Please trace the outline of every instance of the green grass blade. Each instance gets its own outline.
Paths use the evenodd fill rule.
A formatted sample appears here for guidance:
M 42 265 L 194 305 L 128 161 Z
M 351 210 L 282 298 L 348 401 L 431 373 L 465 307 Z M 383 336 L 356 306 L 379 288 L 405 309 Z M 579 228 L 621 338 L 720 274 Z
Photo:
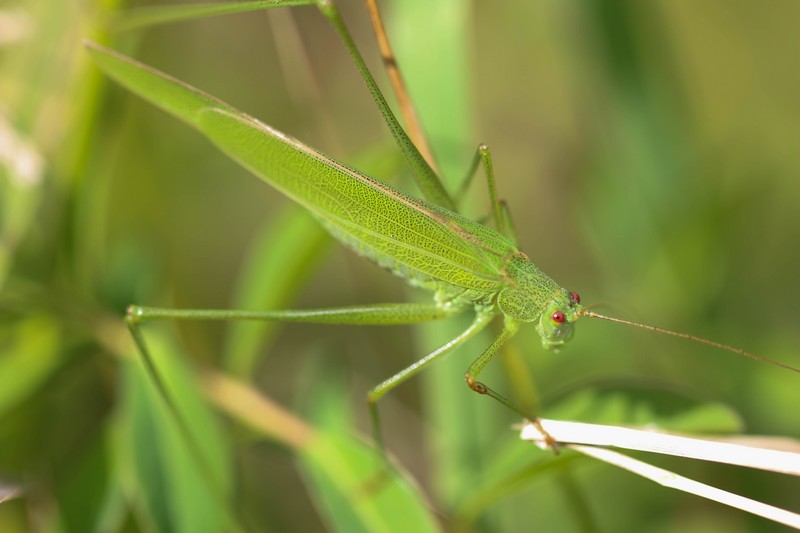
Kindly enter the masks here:
M 315 4 L 317 0 L 259 0 L 246 2 L 215 2 L 180 5 L 167 5 L 142 7 L 118 13 L 112 21 L 112 29 L 122 31 L 144 28 L 164 24 L 211 17 L 220 15 L 240 13 L 265 9 L 275 7 L 282 7 Z
M 339 531 L 391 532 L 400 530 L 422 532 L 439 530 L 433 517 L 422 500 L 418 489 L 400 474 L 383 472 L 383 459 L 377 450 L 356 438 L 338 433 L 320 433 L 301 454 L 300 461 L 320 505 Z
M 314 387 L 315 395 L 307 395 L 313 402 L 314 418 L 325 420 L 311 425 L 241 382 L 212 372 L 204 373 L 203 387 L 213 403 L 228 415 L 261 436 L 290 450 L 297 458 L 306 476 L 310 492 L 333 527 L 342 531 L 438 531 L 438 527 L 421 490 L 403 471 L 386 472 L 384 458 L 376 449 L 351 433 L 348 407 L 341 389 L 325 395 L 326 386 Z
M 114 463 L 109 432 L 97 432 L 70 465 L 67 472 L 58 478 L 56 487 L 59 505 L 58 527 L 54 531 L 119 531 L 128 513 L 118 480 L 115 476 Z
M 734 434 L 744 429 L 741 416 L 729 406 L 717 401 L 704 401 L 681 394 L 680 391 L 660 390 L 653 387 L 626 387 L 621 384 L 617 384 L 612 388 L 595 387 L 584 385 L 555 404 L 548 411 L 548 417 L 564 420 L 589 422 L 601 424 L 629 426 L 645 426 L 652 425 L 669 431 L 704 434 L 714 433 L 721 434 Z
M 142 519 L 150 523 L 159 531 L 219 531 L 237 527 L 231 523 L 230 501 L 233 477 L 229 446 L 221 429 L 197 386 L 194 376 L 177 346 L 155 331 L 148 331 L 148 344 L 158 356 L 154 362 L 200 454 L 218 486 L 212 487 L 198 465 L 193 453 L 155 386 L 137 358 L 132 357 L 124 361 L 122 407 L 119 413 L 120 430 L 117 448 L 119 467 L 129 473 L 127 491 L 143 512 Z
M 0 138 L 4 140 L 0 144 L 0 290 L 5 283 L 8 271 L 12 268 L 16 250 L 23 241 L 27 232 L 36 219 L 36 215 L 42 196 L 43 175 L 45 163 L 43 158 L 31 141 L 23 137 L 10 122 L 0 115 Z
M 419 112 L 423 127 L 429 135 L 442 170 L 442 178 L 448 188 L 454 190 L 468 167 L 472 155 L 478 143 L 474 134 L 473 101 L 471 89 L 472 40 L 474 33 L 471 3 L 460 0 L 444 0 L 433 3 L 425 0 L 406 0 L 387 4 L 390 37 L 396 48 L 397 60 L 407 79 L 412 100 Z
M 344 532 L 440 531 L 421 490 L 398 468 L 387 472 L 385 459 L 376 448 L 348 432 L 352 425 L 352 416 L 344 376 L 325 358 L 316 365 L 311 358 L 312 376 L 310 387 L 315 393 L 301 396 L 309 404 L 310 418 L 319 430 L 298 456 L 310 492 L 333 529 Z
M 320 2 L 320 9 L 342 40 L 382 115 L 387 126 L 403 154 L 423 197 L 429 202 L 455 212 L 455 205 L 441 180 L 410 139 L 396 118 L 366 64 L 339 12 L 332 1 Z
M 14 324 L 4 325 L 0 330 L 0 376 L 5 376 L 0 391 L 0 418 L 7 415 L 27 400 L 37 395 L 47 380 L 51 378 L 64 363 L 61 346 L 62 336 L 57 323 L 52 319 L 41 317 L 32 317 Z

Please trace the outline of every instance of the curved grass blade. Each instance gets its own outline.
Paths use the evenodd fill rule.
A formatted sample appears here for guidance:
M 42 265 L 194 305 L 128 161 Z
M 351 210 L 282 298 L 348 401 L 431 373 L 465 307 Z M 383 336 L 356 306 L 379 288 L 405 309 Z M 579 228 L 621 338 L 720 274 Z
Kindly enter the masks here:
M 5 376 L 0 392 L 0 418 L 4 417 L 29 399 L 36 396 L 48 380 L 64 365 L 62 347 L 63 337 L 56 321 L 46 317 L 31 317 L 15 323 L 4 324 L 0 331 L 0 376 Z
M 255 0 L 257 1 L 233 2 L 215 2 L 180 5 L 149 6 L 133 9 L 116 14 L 111 23 L 112 29 L 119 31 L 124 31 L 149 27 L 158 25 L 211 17 L 220 15 L 240 13 L 265 9 L 273 7 L 295 6 L 315 4 L 317 0 Z
M 159 531 L 207 531 L 237 530 L 231 509 L 233 478 L 229 447 L 222 430 L 199 390 L 178 345 L 154 331 L 147 336 L 150 346 L 159 352 L 159 357 L 153 361 L 197 449 L 217 486 L 213 487 L 199 469 L 193 451 L 189 450 L 186 438 L 181 433 L 149 375 L 144 370 L 138 357 L 131 356 L 123 361 L 122 406 L 119 413 L 120 431 L 117 442 L 118 467 L 127 474 L 129 498 L 136 503 L 135 509 L 144 513 L 140 518 Z
M 303 210 L 295 206 L 288 206 L 277 220 L 271 220 L 254 242 L 238 280 L 233 307 L 241 309 L 282 309 L 287 305 L 310 273 L 311 268 L 323 255 L 330 238 L 320 225 Z M 240 377 L 250 376 L 258 358 L 263 356 L 265 344 L 269 343 L 273 333 L 280 328 L 280 323 L 261 321 L 239 321 L 230 324 L 226 341 L 225 366 L 233 374 Z
M 439 531 L 438 526 L 424 503 L 417 488 L 398 473 L 384 470 L 385 460 L 377 450 L 359 439 L 337 432 L 319 433 L 299 457 L 303 468 L 313 486 L 321 505 L 340 531 L 392 532 L 399 530 L 420 532 Z
M 397 531 L 400 524 L 403 531 L 439 531 L 438 526 L 419 488 L 402 472 L 394 468 L 387 470 L 384 455 L 361 439 L 339 429 L 313 427 L 241 382 L 210 371 L 203 374 L 204 388 L 211 401 L 230 416 L 263 436 L 292 450 L 306 473 L 321 506 L 333 523 L 342 531 Z M 335 412 L 345 413 L 344 409 Z
M 259 409 L 258 417 L 271 412 L 270 420 L 260 422 L 269 426 L 268 435 L 280 440 L 294 449 L 328 494 L 336 494 L 335 499 L 347 501 L 364 525 L 365 529 L 371 531 L 389 531 L 394 527 L 386 518 L 401 519 L 405 517 L 419 523 L 417 530 L 434 530 L 434 522 L 415 490 L 408 482 L 392 473 L 386 474 L 377 498 L 367 497 L 357 489 L 369 481 L 375 474 L 384 472 L 385 465 L 382 454 L 362 442 L 348 437 L 343 439 L 330 437 L 325 432 L 309 432 L 305 430 L 294 431 L 291 439 L 287 435 L 287 425 L 292 418 L 285 412 L 279 416 L 274 409 Z M 218 134 L 221 129 L 212 119 L 217 119 L 245 134 L 258 136 L 261 141 L 265 140 L 260 124 L 223 103 L 182 83 L 140 66 L 118 54 L 107 52 L 94 45 L 89 45 L 91 52 L 113 76 L 157 105 L 171 112 L 190 124 L 204 131 L 212 130 L 216 140 L 228 148 L 234 145 L 242 136 Z M 249 411 L 260 403 L 250 398 L 244 406 L 237 402 L 238 395 L 228 390 L 221 392 L 217 387 L 215 399 L 228 408 L 237 403 L 236 409 Z M 255 148 L 254 154 L 263 156 L 266 152 L 246 141 L 239 150 Z M 295 150 L 294 144 L 285 142 L 274 143 L 280 148 Z M 289 139 L 276 132 L 266 140 Z M 163 347 L 158 353 L 169 350 Z
M 800 475 L 800 454 L 794 451 L 788 451 L 694 438 L 631 428 L 549 420 L 541 420 L 542 425 L 551 437 L 555 438 L 561 445 L 644 477 L 664 486 L 700 496 L 800 530 L 800 515 L 786 510 L 741 496 L 679 475 L 675 473 L 626 456 L 608 448 L 629 449 L 742 466 L 793 475 Z M 521 431 L 521 439 L 535 441 L 539 447 L 544 447 L 542 433 L 533 424 L 527 424 Z

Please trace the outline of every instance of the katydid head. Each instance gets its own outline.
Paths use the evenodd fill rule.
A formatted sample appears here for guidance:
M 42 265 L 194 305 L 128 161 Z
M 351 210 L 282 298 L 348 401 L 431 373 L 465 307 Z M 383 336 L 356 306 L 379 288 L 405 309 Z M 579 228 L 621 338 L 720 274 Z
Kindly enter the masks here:
M 558 349 L 572 338 L 575 321 L 580 317 L 583 310 L 579 295 L 575 292 L 569 292 L 559 289 L 540 316 L 537 328 L 543 345 L 547 349 Z

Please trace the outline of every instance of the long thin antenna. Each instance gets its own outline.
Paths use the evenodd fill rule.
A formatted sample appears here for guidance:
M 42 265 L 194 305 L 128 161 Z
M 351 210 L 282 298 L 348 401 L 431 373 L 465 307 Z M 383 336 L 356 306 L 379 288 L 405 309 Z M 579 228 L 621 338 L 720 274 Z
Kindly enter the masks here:
M 763 362 L 775 365 L 785 369 L 796 373 L 800 373 L 800 369 L 741 349 L 685 333 L 678 332 L 644 324 L 634 322 L 618 318 L 606 316 L 586 309 L 578 310 L 578 316 L 585 317 L 596 318 L 618 323 L 632 326 L 651 331 L 689 340 L 714 347 L 731 352 Z

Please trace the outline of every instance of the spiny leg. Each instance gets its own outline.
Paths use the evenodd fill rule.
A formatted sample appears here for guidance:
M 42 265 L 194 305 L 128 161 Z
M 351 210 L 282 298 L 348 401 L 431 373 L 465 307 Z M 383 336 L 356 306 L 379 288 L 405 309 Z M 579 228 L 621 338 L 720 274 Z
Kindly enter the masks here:
M 455 211 L 455 204 L 436 173 L 431 167 L 405 132 L 397 120 L 369 70 L 339 12 L 332 0 L 317 0 L 318 7 L 337 33 L 351 56 L 359 73 L 366 84 L 396 142 L 403 153 L 407 163 L 425 199 L 449 210 Z
M 460 309 L 448 310 L 434 304 L 398 303 L 389 303 L 329 308 L 291 310 L 258 311 L 223 309 L 180 309 L 149 307 L 134 305 L 129 306 L 126 312 L 126 323 L 149 372 L 171 412 L 177 416 L 177 411 L 157 371 L 140 327 L 142 323 L 157 320 L 253 320 L 329 324 L 374 325 L 396 325 L 417 323 L 439 319 L 458 313 Z
M 489 396 L 531 421 L 542 434 L 548 447 L 556 449 L 556 442 L 542 427 L 538 417 L 529 413 L 483 383 L 476 380 L 478 375 L 509 339 L 515 335 L 520 325 L 514 320 L 506 318 L 503 330 L 488 348 L 469 366 L 465 375 L 465 380 L 469 388 L 477 393 Z
M 481 331 L 496 315 L 492 313 L 476 313 L 475 318 L 468 328 L 460 334 L 424 357 L 381 383 L 369 391 L 367 400 L 372 424 L 373 436 L 380 449 L 385 450 L 381 432 L 381 428 L 377 405 L 377 401 L 393 388 L 399 385 L 418 373 L 435 361 L 441 358 L 458 347 Z
M 504 231 L 503 233 L 512 240 L 515 244 L 518 243 L 516 227 L 511 211 L 506 200 L 504 199 L 499 199 L 499 204 L 501 211 L 501 215 L 503 223 Z
M 276 310 L 258 311 L 223 309 L 179 309 L 148 307 L 132 305 L 128 309 L 126 318 L 129 324 L 136 326 L 141 323 L 156 320 L 244 320 L 331 324 L 388 325 L 411 324 L 439 319 L 458 313 L 461 309 L 447 310 L 434 304 L 396 303 L 387 303 L 327 308 L 288 310 Z
M 434 171 L 438 172 L 430 145 L 424 132 L 409 94 L 394 53 L 390 44 L 376 0 L 365 0 L 366 7 L 370 17 L 383 64 L 403 117 L 409 137 Z
M 474 154 L 469 167 L 454 197 L 457 204 L 460 204 L 472 184 L 477 171 L 478 166 L 481 161 L 480 149 L 483 144 L 479 145 Z

